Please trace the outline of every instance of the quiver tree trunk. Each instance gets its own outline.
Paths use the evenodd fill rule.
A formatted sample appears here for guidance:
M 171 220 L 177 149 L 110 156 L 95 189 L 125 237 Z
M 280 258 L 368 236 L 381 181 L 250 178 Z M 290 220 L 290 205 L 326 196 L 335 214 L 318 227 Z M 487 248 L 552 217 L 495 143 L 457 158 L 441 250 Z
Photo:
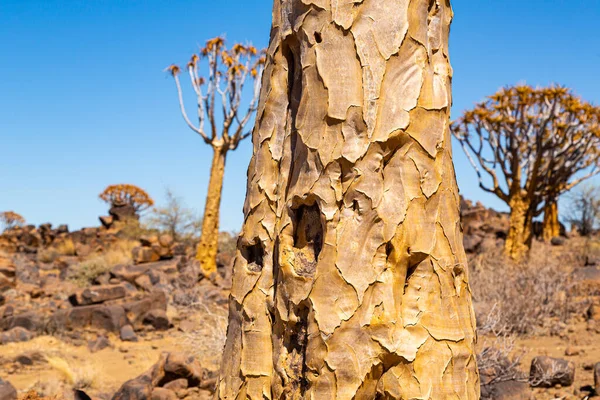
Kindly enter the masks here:
M 217 145 L 213 147 L 213 158 L 210 173 L 209 184 L 202 224 L 202 230 L 200 240 L 198 245 L 196 258 L 200 262 L 204 274 L 209 276 L 217 271 L 216 259 L 218 248 L 219 224 L 219 216 L 221 199 L 226 157 L 226 150 L 221 146 Z
M 558 208 L 558 203 L 556 199 L 552 198 L 553 199 L 547 199 L 544 206 L 543 233 L 543 237 L 544 241 L 550 241 L 552 238 L 560 236 L 561 230 L 559 219 Z
M 479 399 L 479 382 L 474 352 L 475 326 L 459 217 L 459 199 L 452 162 L 448 124 L 451 101 L 451 79 L 447 43 L 452 12 L 447 1 L 409 0 L 322 1 L 275 0 L 271 38 L 255 129 L 253 133 L 254 154 L 249 167 L 245 217 L 234 268 L 229 324 L 217 399 Z
M 533 222 L 533 215 L 531 211 L 532 207 L 531 202 L 525 193 L 517 193 L 520 192 L 525 192 L 518 189 L 518 192 L 511 195 L 509 204 L 510 210 L 509 225 L 509 229 L 505 243 L 505 254 L 516 261 L 522 260 L 529 250 L 531 246 L 533 238 L 532 226 Z

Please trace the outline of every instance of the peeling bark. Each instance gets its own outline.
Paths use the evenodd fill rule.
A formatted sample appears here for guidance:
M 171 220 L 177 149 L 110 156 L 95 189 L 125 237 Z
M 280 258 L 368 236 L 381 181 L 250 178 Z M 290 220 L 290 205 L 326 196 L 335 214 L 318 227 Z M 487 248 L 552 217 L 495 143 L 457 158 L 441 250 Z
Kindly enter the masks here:
M 220 399 L 479 399 L 479 379 L 474 355 L 475 325 L 460 223 L 458 191 L 453 168 L 448 120 L 451 101 L 451 74 L 447 44 L 452 11 L 446 0 L 275 0 L 270 44 L 253 140 L 254 152 L 249 168 L 245 216 L 234 267 L 228 334 L 216 397 Z

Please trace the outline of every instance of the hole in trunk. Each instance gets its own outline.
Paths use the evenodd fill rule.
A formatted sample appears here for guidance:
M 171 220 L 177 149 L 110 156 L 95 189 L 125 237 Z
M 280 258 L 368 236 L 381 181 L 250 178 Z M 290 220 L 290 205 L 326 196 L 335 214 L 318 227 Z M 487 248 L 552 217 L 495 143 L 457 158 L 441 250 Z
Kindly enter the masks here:
M 323 240 L 323 227 L 321 221 L 321 214 L 318 205 L 314 204 L 310 206 L 303 205 L 294 211 L 294 219 L 295 223 L 294 230 L 294 246 L 296 249 L 295 254 L 296 256 L 294 264 L 295 271 L 298 275 L 307 277 L 314 276 L 316 269 L 318 258 L 322 248 Z
M 247 269 L 253 272 L 261 272 L 263 268 L 264 250 L 261 244 L 257 243 L 249 246 L 244 246 L 241 251 L 242 256 L 244 257 L 247 263 Z

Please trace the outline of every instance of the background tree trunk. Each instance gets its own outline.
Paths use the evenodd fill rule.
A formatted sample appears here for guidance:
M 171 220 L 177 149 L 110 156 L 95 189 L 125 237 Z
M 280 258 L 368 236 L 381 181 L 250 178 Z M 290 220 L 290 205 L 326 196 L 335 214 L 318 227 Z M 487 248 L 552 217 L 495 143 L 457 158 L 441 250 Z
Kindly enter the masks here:
M 220 146 L 213 146 L 213 157 L 210 174 L 208 190 L 203 218 L 201 235 L 197 250 L 196 258 L 201 263 L 202 269 L 205 275 L 209 276 L 217 271 L 216 259 L 218 248 L 219 226 L 219 216 L 222 190 L 226 157 L 226 151 Z
M 510 210 L 509 229 L 505 245 L 505 251 L 506 255 L 517 261 L 522 259 L 526 255 L 530 248 L 532 243 L 532 231 L 533 217 L 531 211 L 532 206 L 526 195 L 516 193 L 510 196 Z
M 452 11 L 446 0 L 377 0 L 349 1 L 275 0 L 270 45 L 253 139 L 254 153 L 249 169 L 244 224 L 238 244 L 230 303 L 229 327 L 217 397 L 221 399 L 479 399 L 479 381 L 474 353 L 475 325 L 459 216 L 459 201 L 451 156 L 449 122 L 451 73 L 447 44 Z
M 550 241 L 552 238 L 560 236 L 561 232 L 559 219 L 558 208 L 558 203 L 556 199 L 547 199 L 545 203 L 544 209 L 543 230 L 543 239 L 546 241 Z

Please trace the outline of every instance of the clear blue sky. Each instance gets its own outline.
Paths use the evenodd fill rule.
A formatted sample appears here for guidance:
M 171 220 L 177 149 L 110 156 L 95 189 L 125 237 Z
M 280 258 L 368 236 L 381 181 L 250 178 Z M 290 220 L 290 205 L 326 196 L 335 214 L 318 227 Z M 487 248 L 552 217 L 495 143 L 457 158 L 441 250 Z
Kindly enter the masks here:
M 97 225 L 97 216 L 106 213 L 106 207 L 96 196 L 109 183 L 132 183 L 141 186 L 160 202 L 167 186 L 198 211 L 203 209 L 211 155 L 210 149 L 184 125 L 178 110 L 174 85 L 163 69 L 172 62 L 185 63 L 198 44 L 215 35 L 226 34 L 229 41 L 250 41 L 259 46 L 267 46 L 272 0 L 163 0 L 0 0 L 0 199 L 0 210 L 11 209 L 23 214 L 30 223 L 67 223 L 73 228 Z M 502 86 L 522 82 L 537 85 L 556 83 L 567 85 L 588 100 L 600 103 L 600 38 L 598 29 L 600 2 L 577 0 L 453 0 L 455 18 L 451 35 L 451 59 L 454 69 L 454 116 Z M 251 149 L 249 141 L 229 156 L 222 205 L 222 229 L 237 230 L 241 226 L 246 174 Z M 459 148 L 455 148 L 457 174 L 461 191 L 465 196 L 502 209 L 502 203 L 478 190 L 475 177 Z

